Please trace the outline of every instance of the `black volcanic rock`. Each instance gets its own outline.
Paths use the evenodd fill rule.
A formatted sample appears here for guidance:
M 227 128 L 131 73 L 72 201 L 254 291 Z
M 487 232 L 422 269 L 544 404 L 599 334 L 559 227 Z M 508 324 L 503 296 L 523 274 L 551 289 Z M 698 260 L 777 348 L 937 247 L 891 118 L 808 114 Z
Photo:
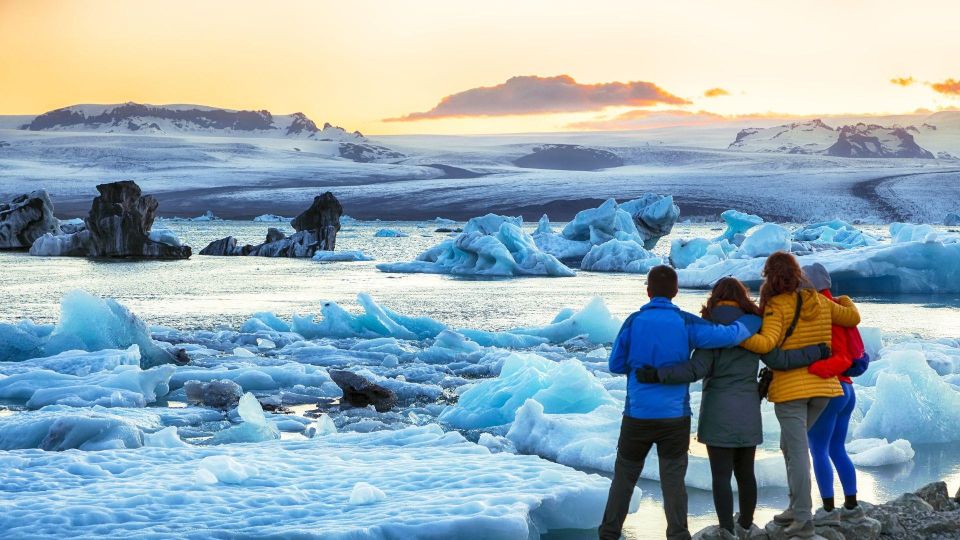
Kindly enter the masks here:
M 904 128 L 887 128 L 877 125 L 868 125 L 861 123 L 860 124 L 844 126 L 840 128 L 837 142 L 827 149 L 826 153 L 833 156 L 863 158 L 914 158 L 933 159 L 933 154 L 919 146 L 915 141 L 914 136 Z
M 38 190 L 30 193 L 18 196 L 7 202 L 0 202 L 0 249 L 29 249 L 35 240 L 47 233 L 60 234 L 59 223 L 53 214 L 53 207 L 48 195 L 45 190 Z
M 366 407 L 372 404 L 378 412 L 387 412 L 396 405 L 397 398 L 394 392 L 389 389 L 369 381 L 363 377 L 349 371 L 339 370 L 329 370 L 328 372 L 332 380 L 343 392 L 342 401 L 354 407 Z
M 336 243 L 336 237 L 341 227 L 340 221 L 343 211 L 341 204 L 331 192 L 315 197 L 311 206 L 292 220 L 291 225 L 297 232 L 289 236 L 274 227 L 269 228 L 264 243 L 255 246 L 249 245 L 239 246 L 235 238 L 231 236 L 212 242 L 200 251 L 201 255 L 230 256 L 242 256 L 291 257 L 302 258 L 311 257 L 318 251 L 334 251 Z
M 521 157 L 513 162 L 517 167 L 544 169 L 589 171 L 622 166 L 624 161 L 620 156 L 610 151 L 570 144 L 551 144 L 535 147 L 531 153 Z
M 98 258 L 130 258 L 185 259 L 191 255 L 191 248 L 187 246 L 172 245 L 151 239 L 150 234 L 158 205 L 155 197 L 142 195 L 140 187 L 132 180 L 97 185 L 100 195 L 94 199 L 88 216 L 85 220 L 86 228 L 75 233 L 63 235 L 47 234 L 36 240 L 31 248 L 31 254 L 47 256 L 78 256 Z

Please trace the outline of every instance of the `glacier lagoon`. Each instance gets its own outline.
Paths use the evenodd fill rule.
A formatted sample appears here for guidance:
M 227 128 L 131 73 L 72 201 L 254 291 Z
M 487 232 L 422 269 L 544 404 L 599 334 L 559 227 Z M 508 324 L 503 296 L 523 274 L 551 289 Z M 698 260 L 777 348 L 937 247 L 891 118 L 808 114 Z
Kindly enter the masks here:
M 203 257 L 177 262 L 104 262 L 75 259 L 43 259 L 17 253 L 0 253 L 0 289 L 7 300 L 0 309 L 0 321 L 27 318 L 44 325 L 58 322 L 62 297 L 78 288 L 119 302 L 153 327 L 155 338 L 190 336 L 196 342 L 190 351 L 197 361 L 172 377 L 170 398 L 149 404 L 140 413 L 124 404 L 96 415 L 98 421 L 121 426 L 126 441 L 141 441 L 146 446 L 164 443 L 160 427 L 176 427 L 184 440 L 202 441 L 207 430 L 229 425 L 231 418 L 189 418 L 192 407 L 176 415 L 172 406 L 180 405 L 177 382 L 202 377 L 195 372 L 208 370 L 210 379 L 246 367 L 247 355 L 236 351 L 237 345 L 267 367 L 241 381 L 261 397 L 279 390 L 313 399 L 337 395 L 325 377 L 314 375 L 316 382 L 296 390 L 281 374 L 309 382 L 310 377 L 290 372 L 290 361 L 302 362 L 312 374 L 323 370 L 310 362 L 353 362 L 368 369 L 380 384 L 401 373 L 405 380 L 391 388 L 415 402 L 400 409 L 406 417 L 385 416 L 385 424 L 404 427 L 397 439 L 380 443 L 396 446 L 401 457 L 410 440 L 443 441 L 456 447 L 445 458 L 438 448 L 438 464 L 461 452 L 470 455 L 477 451 L 465 441 L 448 441 L 435 428 L 444 408 L 426 403 L 438 399 L 433 389 L 467 387 L 477 376 L 493 382 L 497 369 L 482 358 L 486 352 L 437 335 L 428 347 L 368 339 L 290 348 L 286 355 L 273 352 L 268 343 L 199 333 L 236 332 L 256 312 L 271 312 L 287 323 L 297 314 L 320 313 L 322 301 L 331 301 L 358 314 L 357 295 L 364 292 L 397 314 L 430 317 L 452 329 L 491 332 L 548 324 L 565 308 L 581 309 L 598 295 L 617 321 L 643 303 L 643 275 L 580 272 L 573 278 L 480 279 L 432 275 L 388 274 L 375 270 L 376 263 L 406 261 L 446 238 L 433 223 L 355 222 L 346 224 L 338 239 L 339 249 L 361 251 L 375 260 L 328 263 L 308 260 Z M 596 448 L 574 448 L 568 440 L 546 440 L 539 446 L 507 429 L 483 430 L 463 425 L 464 435 L 499 454 L 512 448 L 588 472 L 607 473 L 603 454 L 611 452 L 616 433 L 595 427 L 617 420 L 617 406 L 603 406 L 622 398 L 622 379 L 605 376 L 602 343 L 543 343 L 527 345 L 534 353 L 568 366 L 558 374 L 568 378 L 589 377 L 606 396 L 570 410 L 549 410 L 549 386 L 541 396 L 546 410 L 509 410 L 509 417 L 537 430 L 579 421 Z M 950 342 L 960 334 L 960 299 L 957 294 L 932 296 L 858 297 L 866 326 L 882 328 L 890 348 L 924 348 L 927 362 L 941 366 L 936 374 L 946 385 L 958 385 L 958 347 Z M 859 471 L 864 500 L 882 501 L 937 479 L 946 479 L 953 490 L 960 481 L 960 453 L 948 442 L 928 442 L 922 437 L 910 443 L 915 455 L 904 462 Z M 161 223 L 195 248 L 231 233 L 243 241 L 259 241 L 267 225 L 247 222 L 166 222 Z M 628 520 L 627 538 L 657 538 L 664 527 L 657 484 L 646 478 L 639 512 Z M 175 459 L 174 468 L 195 461 L 218 480 L 260 476 L 244 467 L 243 450 L 229 450 L 236 463 L 203 460 L 220 454 L 205 445 L 193 455 Z M 764 521 L 784 504 L 786 493 L 776 474 L 775 432 L 769 432 L 764 457 L 771 460 L 757 521 Z M 596 483 L 543 465 L 534 476 L 541 485 L 530 494 L 533 509 L 538 496 L 562 500 L 564 483 Z M 380 432 L 376 415 L 356 414 L 336 418 L 343 436 L 316 444 L 349 446 L 364 430 Z M 664 257 L 673 238 L 716 237 L 723 228 L 720 224 L 678 224 L 653 252 Z M 691 493 L 691 529 L 696 530 L 714 521 L 710 492 L 693 489 Z M 866 438 L 897 438 L 897 425 L 879 408 L 872 418 L 861 418 Z M 96 464 L 113 456 L 92 453 L 64 464 L 82 475 L 120 474 Z M 305 439 L 308 423 L 267 413 L 286 439 Z M 533 511 L 532 518 L 555 538 L 588 538 L 590 532 L 557 529 L 565 525 Z M 418 365 L 404 372 L 411 354 L 427 365 L 431 353 L 455 366 L 452 374 Z M 866 403 L 875 392 L 894 387 L 912 374 L 891 374 L 886 382 L 875 381 L 863 393 Z M 342 482 L 345 502 L 359 488 L 358 500 L 377 500 L 376 493 L 345 478 Z M 690 484 L 701 483 L 705 452 L 694 444 Z M 694 312 L 707 293 L 685 290 L 678 303 Z M 157 454 L 157 462 L 131 463 L 130 470 L 149 473 L 163 461 L 160 450 L 146 448 L 146 455 Z M 406 237 L 376 237 L 376 231 L 386 227 L 407 233 Z M 1 414 L 26 418 L 32 414 L 13 408 Z M 880 238 L 887 234 L 883 227 L 862 227 Z M 249 381 L 265 382 L 265 372 L 273 373 L 270 384 L 256 386 Z M 284 350 L 283 336 L 271 336 L 276 347 Z M 579 493 L 580 500 L 596 500 L 596 494 Z M 506 365 L 509 360 L 493 356 L 492 364 Z M 289 452 L 289 465 L 296 467 L 296 452 Z M 775 429 L 776 421 L 767 416 L 766 429 Z M 513 467 L 498 458 L 493 467 Z M 212 345 L 228 342 L 232 347 L 216 349 Z M 143 417 L 162 410 L 161 419 Z M 532 233 L 535 224 L 526 222 L 523 228 Z M 404 522 L 388 515 L 386 523 Z M 400 363 L 391 369 L 390 354 Z M 90 449 L 105 442 L 92 439 Z M 347 352 L 333 354 L 324 346 Z M 17 459 L 37 459 L 34 453 Z M 450 508 L 434 508 L 441 515 Z M 250 489 L 240 479 L 238 488 Z

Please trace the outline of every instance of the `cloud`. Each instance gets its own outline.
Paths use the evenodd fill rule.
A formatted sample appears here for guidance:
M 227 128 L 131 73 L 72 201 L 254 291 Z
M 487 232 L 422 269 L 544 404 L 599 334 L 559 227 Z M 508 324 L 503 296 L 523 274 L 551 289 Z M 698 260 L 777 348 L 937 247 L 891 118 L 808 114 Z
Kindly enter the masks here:
M 938 93 L 956 96 L 960 96 L 960 80 L 948 79 L 941 82 L 930 83 L 931 88 Z
M 912 77 L 907 77 L 905 78 L 902 77 L 898 78 L 893 78 L 889 80 L 893 84 L 905 87 L 913 84 L 917 81 Z
M 436 106 L 428 111 L 411 113 L 402 117 L 385 119 L 389 122 L 412 121 L 458 117 L 480 117 L 590 111 L 616 106 L 650 107 L 661 104 L 688 105 L 689 101 L 669 93 L 653 83 L 640 81 L 581 84 L 568 75 L 559 75 L 553 77 L 517 76 L 495 86 L 474 88 L 444 97 Z
M 574 129 L 608 131 L 651 129 L 667 127 L 702 125 L 725 120 L 723 116 L 706 111 L 666 110 L 645 110 L 633 109 L 609 118 L 599 118 L 567 124 L 567 128 Z
M 711 88 L 705 91 L 703 95 L 709 98 L 726 96 L 730 95 L 730 92 L 722 88 L 717 87 L 715 88 Z

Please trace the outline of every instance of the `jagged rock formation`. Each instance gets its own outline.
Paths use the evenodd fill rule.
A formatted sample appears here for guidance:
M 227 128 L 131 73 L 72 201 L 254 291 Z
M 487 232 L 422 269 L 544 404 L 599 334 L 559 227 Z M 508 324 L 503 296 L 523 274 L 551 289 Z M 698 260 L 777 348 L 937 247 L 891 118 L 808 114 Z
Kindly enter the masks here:
M 844 126 L 839 130 L 837 142 L 827 149 L 826 153 L 833 156 L 862 158 L 869 157 L 916 158 L 933 159 L 932 153 L 922 148 L 916 143 L 913 135 L 906 129 L 898 127 L 888 128 L 877 125 L 860 123 L 855 125 Z
M 264 243 L 255 246 L 251 245 L 238 246 L 236 239 L 231 236 L 212 242 L 201 251 L 200 255 L 229 256 L 306 257 L 311 257 L 318 251 L 335 251 L 336 236 L 341 227 L 340 218 L 343 213 L 342 206 L 331 192 L 327 192 L 316 197 L 310 207 L 292 220 L 291 225 L 297 232 L 288 237 L 277 228 L 269 228 Z
M 378 412 L 386 412 L 390 410 L 396 405 L 397 399 L 395 393 L 389 389 L 371 382 L 361 376 L 351 372 L 342 370 L 329 370 L 328 372 L 333 382 L 339 386 L 343 393 L 343 397 L 341 401 L 355 407 L 366 407 L 372 404 Z
M 219 409 L 226 410 L 236 407 L 243 394 L 242 386 L 233 381 L 224 379 L 204 382 L 194 380 L 186 381 L 183 386 L 187 401 L 191 403 Z
M 817 119 L 806 122 L 800 122 L 766 128 L 748 128 L 740 131 L 727 149 L 754 152 L 788 153 L 797 154 L 823 154 L 840 157 L 863 158 L 914 158 L 933 159 L 933 154 L 918 145 L 913 134 L 919 134 L 919 130 L 912 126 L 905 128 L 896 126 L 892 127 L 861 123 L 842 126 L 836 130 Z
M 100 195 L 94 198 L 91 209 L 85 221 L 86 228 L 70 234 L 46 234 L 35 241 L 30 250 L 31 255 L 46 256 L 76 256 L 98 258 L 131 258 L 186 259 L 192 254 L 190 246 L 169 244 L 150 238 L 158 203 L 153 196 L 143 195 L 139 186 L 132 180 L 97 185 Z
M 530 168 L 564 170 L 577 170 L 586 171 L 623 166 L 623 160 L 620 156 L 610 151 L 573 144 L 547 144 L 533 148 L 532 153 L 521 157 L 513 162 L 517 167 Z
M 53 216 L 53 206 L 45 190 L 37 190 L 28 194 L 20 195 L 7 202 L 0 202 L 0 249 L 29 249 L 36 239 L 48 233 L 55 234 L 60 234 L 59 221 Z

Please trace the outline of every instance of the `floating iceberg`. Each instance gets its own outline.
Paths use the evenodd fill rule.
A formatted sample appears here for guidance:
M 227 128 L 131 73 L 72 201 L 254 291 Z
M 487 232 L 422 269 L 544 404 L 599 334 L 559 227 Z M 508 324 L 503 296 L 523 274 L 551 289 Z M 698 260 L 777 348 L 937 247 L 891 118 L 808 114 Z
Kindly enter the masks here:
M 379 305 L 367 293 L 359 293 L 357 299 L 366 312 L 362 315 L 352 315 L 334 302 L 325 302 L 321 309 L 322 319 L 317 323 L 315 315 L 300 316 L 294 315 L 291 330 L 306 338 L 313 339 L 326 337 L 335 338 L 346 338 L 350 337 L 371 338 L 388 336 L 403 339 L 417 340 L 434 337 L 447 327 L 443 324 L 426 317 L 410 317 L 398 314 L 387 308 Z
M 580 268 L 588 271 L 611 272 L 646 273 L 655 266 L 663 264 L 663 260 L 649 252 L 634 240 L 625 240 L 611 239 L 602 244 L 594 245 L 582 260 Z
M 542 404 L 545 410 L 552 413 L 589 412 L 602 405 L 616 403 L 606 391 L 578 360 L 572 359 L 557 363 L 533 354 L 514 353 L 505 359 L 499 376 L 475 384 L 462 393 L 456 405 L 449 407 L 440 415 L 439 420 L 461 429 L 487 428 L 507 424 L 513 421 L 517 411 L 527 399 L 532 399 Z
M 871 439 L 858 439 L 846 444 L 846 448 L 854 465 L 861 467 L 877 467 L 905 463 L 912 460 L 915 453 L 909 441 L 900 438 L 891 443 L 884 439 L 869 438 Z
M 660 238 L 669 234 L 679 218 L 680 208 L 675 204 L 672 196 L 665 196 L 648 193 L 639 198 L 620 204 L 620 208 L 630 214 L 643 240 L 644 248 L 649 250 L 655 247 Z
M 683 269 L 688 267 L 697 261 L 705 257 L 709 248 L 713 245 L 709 240 L 701 238 L 689 239 L 691 240 L 681 239 L 671 241 L 670 258 L 670 263 L 677 269 Z
M 481 345 L 509 348 L 528 348 L 544 343 L 554 343 L 559 344 L 581 336 L 591 343 L 598 344 L 612 343 L 623 322 L 614 318 L 600 297 L 594 297 L 581 311 L 577 312 L 569 308 L 561 311 L 550 324 L 540 327 L 521 327 L 499 332 L 467 329 L 460 329 L 460 333 Z
M 766 257 L 778 251 L 790 252 L 792 244 L 790 232 L 782 226 L 771 223 L 766 223 L 757 227 L 748 235 L 744 239 L 736 253 L 736 258 L 751 258 Z
M 5 488 L 5 504 L 17 510 L 0 514 L 0 528 L 7 536 L 39 538 L 130 536 L 157 537 L 187 537 L 199 531 L 229 531 L 232 535 L 253 538 L 327 536 L 337 538 L 534 538 L 552 529 L 595 529 L 603 513 L 609 481 L 601 476 L 583 473 L 536 457 L 491 452 L 435 425 L 366 434 L 335 434 L 299 441 L 273 441 L 257 444 L 111 450 L 95 453 L 61 453 L 20 450 L 4 454 L 0 482 Z M 350 497 L 359 478 L 389 495 L 389 504 L 349 505 Z M 150 493 L 150 512 L 142 512 L 144 493 Z M 636 490 L 632 509 L 636 509 L 641 496 Z
M 369 261 L 373 260 L 373 258 L 358 250 L 349 250 L 345 251 L 318 251 L 313 255 L 312 260 L 320 262 L 348 262 Z
M 141 371 L 139 366 L 121 365 L 110 371 L 97 372 L 82 376 L 58 373 L 42 369 L 6 376 L 0 376 L 0 399 L 5 399 L 24 402 L 26 407 L 34 409 L 55 404 L 83 407 L 98 405 L 109 407 L 143 407 L 168 393 L 170 379 L 176 369 L 168 364 Z
M 724 231 L 715 241 L 726 240 L 733 244 L 738 245 L 747 231 L 756 226 L 764 223 L 764 220 L 758 216 L 730 209 L 723 212 L 720 217 L 726 223 L 726 227 Z
M 180 240 L 173 231 L 165 227 L 159 226 L 154 226 L 148 236 L 153 241 L 177 247 L 183 246 Z
M 811 243 L 814 247 L 826 246 L 844 249 L 877 245 L 880 241 L 843 220 L 831 220 L 833 221 L 822 222 L 805 225 L 792 232 L 793 241 Z
M 406 233 L 398 230 L 390 229 L 380 229 L 374 233 L 374 237 L 381 238 L 406 237 L 410 236 Z
M 522 223 L 520 219 L 489 214 L 485 216 L 471 219 L 460 234 L 454 238 L 446 240 L 422 253 L 413 262 L 380 264 L 376 267 L 383 272 L 414 273 L 429 273 L 463 275 L 508 276 L 540 275 L 559 277 L 571 277 L 575 273 L 554 257 L 538 248 L 533 238 L 520 228 Z
M 825 251 L 797 257 L 802 266 L 818 262 L 824 265 L 830 273 L 836 290 L 849 294 L 948 293 L 960 292 L 960 238 L 933 233 L 921 241 L 909 240 L 854 249 Z M 719 278 L 732 276 L 750 284 L 760 283 L 765 258 L 748 259 L 730 258 L 708 265 L 695 264 L 678 272 L 681 288 L 710 288 Z M 915 229 L 898 229 L 906 238 L 914 238 Z
M 141 357 L 138 345 L 132 345 L 124 350 L 108 349 L 92 352 L 77 350 L 66 351 L 56 355 L 48 357 L 35 358 L 18 362 L 0 363 L 0 374 L 9 375 L 16 373 L 23 373 L 35 370 L 46 370 L 63 374 L 82 376 L 101 371 L 111 371 L 120 366 L 140 366 Z
M 268 422 L 260 404 L 252 393 L 247 392 L 240 399 L 236 410 L 241 420 L 241 423 L 216 433 L 211 440 L 211 444 L 219 444 L 253 442 L 260 442 L 279 439 L 280 433 L 273 423 Z
M 257 216 L 252 220 L 255 222 L 290 222 L 293 218 L 289 217 L 285 217 L 277 215 L 271 214 L 262 214 L 264 215 Z M 340 219 L 343 220 L 343 218 Z
M 956 442 L 960 440 L 960 392 L 940 377 L 934 369 L 929 366 L 922 352 L 915 350 L 899 350 L 884 353 L 881 358 L 885 365 L 877 376 L 873 401 L 854 432 L 857 438 L 905 439 L 915 444 Z
M 9 416 L 0 416 L 0 450 L 27 449 L 33 448 L 50 451 L 61 451 L 70 449 L 91 450 L 138 448 L 144 444 L 144 429 L 160 430 L 160 416 L 150 414 L 146 426 L 128 417 L 112 413 L 107 409 L 52 406 L 36 411 L 25 411 Z
M 16 325 L 0 325 L 0 359 L 15 360 L 51 355 L 71 350 L 98 351 L 106 349 L 124 349 L 134 345 L 138 346 L 142 366 L 147 367 L 179 361 L 175 354 L 152 340 L 145 324 L 125 307 L 112 299 L 100 299 L 78 289 L 67 294 L 62 298 L 60 323 L 53 327 L 41 327 L 22 321 Z

